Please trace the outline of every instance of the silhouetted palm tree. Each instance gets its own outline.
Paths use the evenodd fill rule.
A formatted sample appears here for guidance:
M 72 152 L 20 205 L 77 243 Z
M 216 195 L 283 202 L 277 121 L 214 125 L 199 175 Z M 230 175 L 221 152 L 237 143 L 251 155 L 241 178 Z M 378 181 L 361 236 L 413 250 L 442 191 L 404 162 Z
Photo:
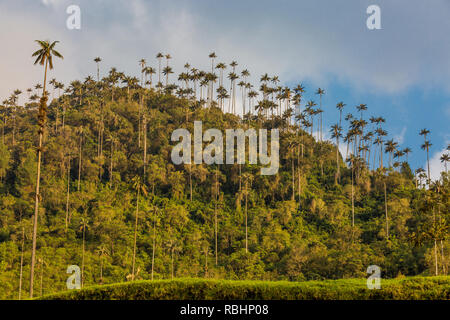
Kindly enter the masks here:
M 96 57 L 94 60 L 94 61 L 97 65 L 97 81 L 100 81 L 99 72 L 99 63 L 103 60 L 99 57 Z

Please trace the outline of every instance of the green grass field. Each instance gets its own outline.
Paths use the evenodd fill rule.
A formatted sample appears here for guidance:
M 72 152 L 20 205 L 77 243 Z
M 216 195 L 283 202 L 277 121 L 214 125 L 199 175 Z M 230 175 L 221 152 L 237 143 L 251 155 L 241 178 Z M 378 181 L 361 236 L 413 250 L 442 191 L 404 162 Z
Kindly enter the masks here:
M 318 281 L 293 282 L 281 281 L 274 282 L 264 281 L 240 281 L 193 279 L 184 279 L 130 282 L 85 288 L 81 290 L 74 290 L 46 296 L 40 299 L 63 300 L 195 300 L 328 300 L 365 300 L 369 299 L 398 300 L 426 300 L 431 299 L 450 300 L 450 277 L 415 277 L 396 279 L 381 280 L 381 289 L 369 290 L 366 285 L 366 279 L 353 279 Z

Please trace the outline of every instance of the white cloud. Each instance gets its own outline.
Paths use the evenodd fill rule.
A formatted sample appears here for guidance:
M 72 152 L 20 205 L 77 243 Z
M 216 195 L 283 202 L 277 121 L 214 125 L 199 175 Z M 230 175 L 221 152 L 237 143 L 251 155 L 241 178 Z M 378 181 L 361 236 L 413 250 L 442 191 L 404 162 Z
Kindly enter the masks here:
M 403 127 L 400 133 L 396 135 L 394 135 L 394 141 L 398 142 L 399 145 L 402 145 L 404 141 L 405 136 L 407 129 L 406 127 Z
M 281 4 L 263 0 L 256 6 L 236 1 L 226 3 L 197 1 L 153 1 L 133 0 L 112 2 L 101 0 L 78 0 L 82 13 L 82 31 L 69 31 L 65 29 L 65 10 L 50 10 L 45 8 L 69 3 L 65 0 L 40 0 L 46 6 L 23 12 L 27 2 L 22 0 L 0 4 L 1 11 L 7 13 L 1 23 L 5 31 L 0 37 L 6 43 L 16 44 L 15 51 L 29 48 L 25 43 L 31 34 L 61 39 L 68 55 L 67 46 L 77 48 L 67 56 L 77 72 L 70 73 L 65 69 L 66 78 L 71 79 L 94 69 L 90 60 L 93 56 L 104 55 L 103 69 L 115 63 L 119 68 L 138 72 L 136 60 L 143 57 L 155 65 L 154 54 L 159 51 L 170 52 L 177 73 L 186 61 L 200 68 L 207 68 L 209 63 L 208 53 L 215 49 L 220 61 L 229 62 L 238 58 L 240 67 L 249 68 L 255 80 L 263 73 L 278 74 L 283 82 L 301 78 L 325 85 L 333 78 L 349 83 L 352 87 L 377 92 L 397 93 L 413 86 L 450 88 L 450 43 L 443 40 L 450 29 L 450 21 L 447 16 L 450 3 L 445 0 L 435 0 L 432 5 L 418 0 L 393 2 L 380 0 L 383 30 L 368 31 L 365 25 L 367 3 L 359 1 L 348 1 L 344 3 L 332 1 L 309 2 L 286 1 Z M 25 65 L 20 53 L 5 66 L 7 74 L 18 71 L 17 65 Z M 16 82 L 0 83 L 0 95 L 13 90 Z M 24 78 L 29 74 L 25 72 L 16 76 Z
M 58 5 L 59 4 L 63 1 L 61 0 L 41 0 L 42 3 L 46 6 Z
M 440 162 L 440 158 L 444 153 L 448 153 L 448 150 L 447 152 L 445 147 L 443 149 L 439 151 L 434 153 L 430 158 L 430 173 L 432 181 L 437 180 L 440 178 L 441 172 L 445 171 L 445 168 L 444 163 Z M 426 171 L 427 169 L 427 163 L 425 163 L 423 167 Z M 447 141 L 446 144 L 450 143 L 450 141 Z

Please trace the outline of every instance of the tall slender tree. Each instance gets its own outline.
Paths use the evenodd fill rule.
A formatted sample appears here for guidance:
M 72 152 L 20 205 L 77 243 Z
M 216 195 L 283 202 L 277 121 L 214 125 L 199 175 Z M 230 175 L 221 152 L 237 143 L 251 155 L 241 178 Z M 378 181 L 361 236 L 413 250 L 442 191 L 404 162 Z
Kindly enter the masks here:
M 100 76 L 99 63 L 103 60 L 99 57 L 96 57 L 94 60 L 95 64 L 96 62 L 97 68 L 97 81 L 100 81 Z
M 40 188 L 41 162 L 43 139 L 47 114 L 47 100 L 48 100 L 46 92 L 47 72 L 48 68 L 53 70 L 53 56 L 63 59 L 63 57 L 59 52 L 54 49 L 58 41 L 51 42 L 48 40 L 43 41 L 41 40 L 36 40 L 40 48 L 31 55 L 36 58 L 34 64 L 39 64 L 44 67 L 44 75 L 42 96 L 40 102 L 38 116 L 39 134 L 39 143 L 37 151 L 37 175 L 36 180 L 35 203 L 33 225 L 32 255 L 31 259 L 30 276 L 30 298 L 33 298 L 33 293 L 34 273 L 36 253 L 36 246 L 37 232 L 39 208 L 40 192 Z

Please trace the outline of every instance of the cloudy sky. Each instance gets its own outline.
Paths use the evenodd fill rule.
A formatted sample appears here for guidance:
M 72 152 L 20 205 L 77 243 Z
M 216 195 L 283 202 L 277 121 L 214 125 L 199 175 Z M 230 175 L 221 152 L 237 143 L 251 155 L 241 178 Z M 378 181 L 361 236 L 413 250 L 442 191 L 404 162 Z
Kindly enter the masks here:
M 417 133 L 425 127 L 431 130 L 432 152 L 432 175 L 437 176 L 440 167 L 439 156 L 450 141 L 449 123 L 450 119 L 450 0 L 444 0 L 313 0 L 242 0 L 238 1 L 184 0 L 0 0 L 0 39 L 2 46 L 0 64 L 0 99 L 6 99 L 15 88 L 25 89 L 41 81 L 41 69 L 33 65 L 31 54 L 36 47 L 32 40 L 39 39 L 60 40 L 59 49 L 66 59 L 57 62 L 50 76 L 65 82 L 95 74 L 94 56 L 102 56 L 101 71 L 104 75 L 112 65 L 134 75 L 139 75 L 138 59 L 145 58 L 149 65 L 156 66 L 156 52 L 170 53 L 175 71 L 179 73 L 186 62 L 200 69 L 209 67 L 208 53 L 215 51 L 218 56 L 217 61 L 230 62 L 237 59 L 240 68 L 248 68 L 256 80 L 264 73 L 279 76 L 282 84 L 292 86 L 300 82 L 306 85 L 305 99 L 317 99 L 314 94 L 318 86 L 326 90 L 323 102 L 326 115 L 325 127 L 329 127 L 337 121 L 336 103 L 343 100 L 347 105 L 345 113 L 356 113 L 355 105 L 365 103 L 369 106 L 368 115 L 387 117 L 386 130 L 404 147 L 409 147 L 414 151 L 410 157 L 413 167 L 425 166 L 425 154 L 419 149 L 424 140 Z M 366 8 L 374 3 L 381 8 L 381 30 L 368 30 L 366 26 Z M 81 30 L 70 30 L 65 26 L 68 15 L 65 11 L 69 5 L 78 5 L 81 10 Z

